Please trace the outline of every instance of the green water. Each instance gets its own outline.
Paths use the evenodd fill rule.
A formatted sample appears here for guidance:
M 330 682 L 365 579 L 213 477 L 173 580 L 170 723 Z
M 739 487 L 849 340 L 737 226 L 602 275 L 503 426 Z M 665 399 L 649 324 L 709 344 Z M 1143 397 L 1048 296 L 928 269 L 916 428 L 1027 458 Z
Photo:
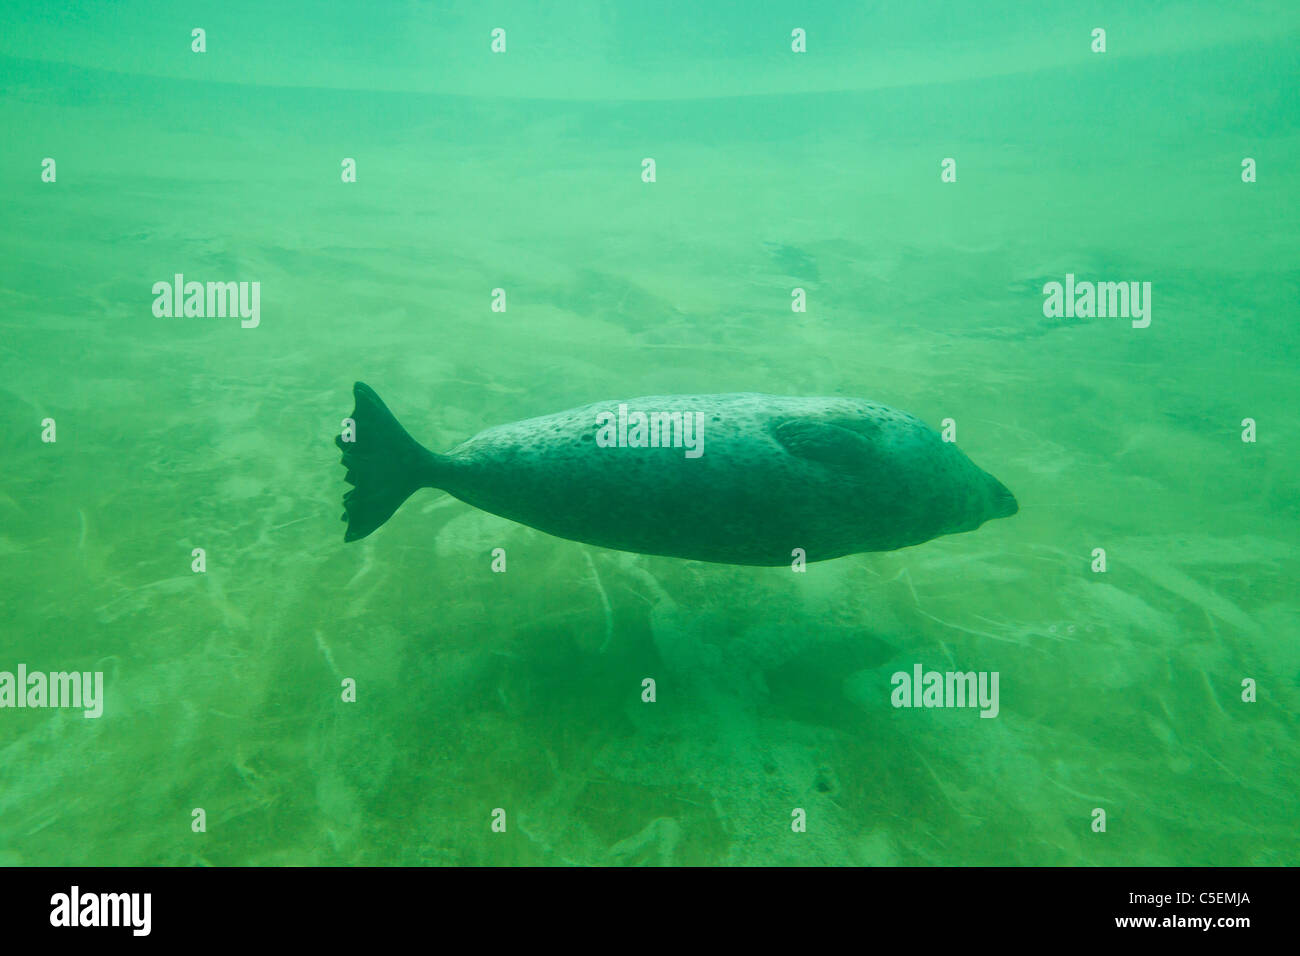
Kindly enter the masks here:
M 1299 11 L 1293 4 L 854 4 L 515 4 L 127 4 L 0 9 L 0 442 L 0 669 L 103 671 L 104 716 L 66 709 L 0 709 L 0 864 L 1293 864 L 1299 861 L 1297 522 Z M 486 427 L 614 397 L 735 391 L 868 397 L 956 427 L 961 449 L 1014 489 L 1020 514 L 913 548 L 811 564 L 805 574 L 640 556 L 560 540 L 424 490 L 371 538 L 343 545 L 337 435 L 357 378 L 373 385 L 417 438 L 440 451 Z M 1000 673 L 1000 713 L 891 707 L 892 673 L 926 668 Z M 237 318 L 156 318 L 152 287 L 179 272 L 196 281 L 260 282 L 260 325 L 245 329 Z M 1044 317 L 1044 283 L 1078 279 L 1152 282 L 1150 320 Z M 1107 29 L 1107 52 L 1091 52 L 1093 27 Z M 191 52 L 191 28 L 206 29 L 206 53 Z M 492 549 L 506 549 L 508 572 L 491 572 Z M 793 28 L 807 30 L 807 53 L 791 52 Z

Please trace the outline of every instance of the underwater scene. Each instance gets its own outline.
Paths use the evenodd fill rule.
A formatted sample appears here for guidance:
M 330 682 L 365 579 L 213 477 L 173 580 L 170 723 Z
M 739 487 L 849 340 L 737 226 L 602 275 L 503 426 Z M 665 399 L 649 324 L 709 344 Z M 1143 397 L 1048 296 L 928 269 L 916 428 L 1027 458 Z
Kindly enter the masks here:
M 1156 866 L 1279 866 L 1300 863 L 1300 374 L 1300 7 L 1290 3 L 1083 3 L 483 2 L 35 4 L 0 7 L 0 449 L 0 866 Z

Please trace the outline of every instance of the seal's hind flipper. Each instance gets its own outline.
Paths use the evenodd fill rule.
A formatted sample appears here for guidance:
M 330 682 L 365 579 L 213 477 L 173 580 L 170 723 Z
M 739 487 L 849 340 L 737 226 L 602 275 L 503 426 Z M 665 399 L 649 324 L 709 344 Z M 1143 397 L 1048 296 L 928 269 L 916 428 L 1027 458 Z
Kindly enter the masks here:
M 354 541 L 365 537 L 382 525 L 413 492 L 426 485 L 433 455 L 416 442 L 399 423 L 375 392 L 362 382 L 354 385 L 355 407 L 351 417 L 354 426 L 346 433 L 352 440 L 345 440 L 342 435 L 335 438 L 335 443 L 343 452 L 342 463 L 348 470 L 344 480 L 355 486 L 343 496 L 345 510 L 342 519 L 348 523 L 344 541 Z

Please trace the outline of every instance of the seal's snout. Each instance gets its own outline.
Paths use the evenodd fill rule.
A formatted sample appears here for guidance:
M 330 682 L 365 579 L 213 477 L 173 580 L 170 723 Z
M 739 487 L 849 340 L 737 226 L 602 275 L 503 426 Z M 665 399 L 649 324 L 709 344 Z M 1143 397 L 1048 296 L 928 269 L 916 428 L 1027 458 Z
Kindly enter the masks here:
M 996 479 L 992 479 L 990 500 L 992 505 L 993 517 L 997 518 L 1008 517 L 1016 514 L 1019 510 L 1018 503 L 1012 492 Z

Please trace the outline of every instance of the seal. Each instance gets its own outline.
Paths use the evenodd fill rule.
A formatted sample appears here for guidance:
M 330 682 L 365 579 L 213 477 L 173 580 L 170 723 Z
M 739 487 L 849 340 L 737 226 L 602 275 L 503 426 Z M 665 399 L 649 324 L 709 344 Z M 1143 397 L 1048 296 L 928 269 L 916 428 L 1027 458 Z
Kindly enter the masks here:
M 751 393 L 657 396 L 603 402 L 488 429 L 441 455 L 416 443 L 371 388 L 359 382 L 354 385 L 355 408 L 343 434 L 336 438 L 352 489 L 344 495 L 345 542 L 364 538 L 383 524 L 413 492 L 425 487 L 442 489 L 468 504 L 562 538 L 618 550 L 737 565 L 772 566 L 789 564 L 798 548 L 809 562 L 916 545 L 941 535 L 974 530 L 988 520 L 1016 514 L 1018 502 L 1004 485 L 914 416 L 871 401 L 838 397 L 786 397 Z

